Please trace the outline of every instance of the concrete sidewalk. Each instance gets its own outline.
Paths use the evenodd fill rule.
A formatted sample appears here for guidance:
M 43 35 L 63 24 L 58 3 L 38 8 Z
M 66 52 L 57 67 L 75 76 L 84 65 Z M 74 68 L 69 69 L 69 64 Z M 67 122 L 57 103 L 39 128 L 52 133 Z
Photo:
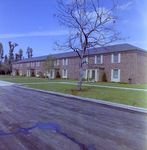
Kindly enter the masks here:
M 15 84 L 15 83 L 8 82 L 2 81 L 0 79 L 0 86 L 11 86 Z

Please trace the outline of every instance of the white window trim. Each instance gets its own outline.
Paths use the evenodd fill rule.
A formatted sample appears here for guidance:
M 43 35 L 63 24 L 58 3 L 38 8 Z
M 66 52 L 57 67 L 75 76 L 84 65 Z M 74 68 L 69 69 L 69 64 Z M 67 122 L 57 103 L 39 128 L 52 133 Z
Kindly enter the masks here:
M 63 61 L 63 65 L 68 65 L 68 59 L 67 58 L 64 58 Z M 65 63 L 64 64 L 64 59 L 65 59 Z
M 30 63 L 27 63 L 27 67 L 30 67 Z
M 87 79 L 87 69 L 83 69 L 83 71 L 86 70 L 86 77 L 82 76 L 86 79 Z
M 19 75 L 22 75 L 22 70 L 20 70 L 19 73 Z
M 111 63 L 120 63 L 121 59 L 121 55 L 122 54 L 118 53 L 118 62 L 114 62 L 114 54 L 111 54 Z
M 96 55 L 95 56 L 95 64 L 101 64 L 103 63 L 103 55 L 99 55 L 100 57 L 101 61 L 100 63 L 97 62 L 97 57 L 98 55 Z
M 39 67 L 40 63 L 39 61 L 37 62 L 36 63 L 36 67 Z
M 30 76 L 30 70 L 27 70 L 27 76 Z
M 68 70 L 64 69 L 62 71 L 62 78 L 67 78 L 67 71 Z M 64 77 L 64 70 L 66 70 L 66 75 Z
M 38 74 L 39 70 L 36 70 L 36 74 L 37 78 L 39 75 Z
M 111 69 L 111 81 L 118 82 L 120 82 L 120 69 L 116 69 L 118 70 L 118 78 L 114 78 L 113 75 L 113 73 L 115 69 Z

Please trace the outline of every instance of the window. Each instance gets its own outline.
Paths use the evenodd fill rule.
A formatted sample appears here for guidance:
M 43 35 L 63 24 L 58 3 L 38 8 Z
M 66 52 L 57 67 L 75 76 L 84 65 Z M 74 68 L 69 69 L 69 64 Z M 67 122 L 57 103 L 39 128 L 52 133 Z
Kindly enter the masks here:
M 31 62 L 31 67 L 34 67 L 34 62 Z
M 111 81 L 120 82 L 120 69 L 111 69 Z
M 40 63 L 41 62 L 36 62 L 36 66 L 39 67 Z
M 30 67 L 30 63 L 27 63 L 27 67 Z
M 30 76 L 30 70 L 27 70 L 27 76 Z
M 20 75 L 22 75 L 22 70 L 20 70 Z
M 63 61 L 63 65 L 67 65 L 67 58 L 64 58 Z
M 84 57 L 83 60 L 84 63 L 88 63 L 88 57 Z
M 59 60 L 57 60 L 59 59 L 55 60 L 55 66 L 58 66 L 59 64 Z
M 15 68 L 15 65 L 12 66 Z
M 62 73 L 63 77 L 63 78 L 67 78 L 67 70 L 63 70 L 63 75 Z
M 119 79 L 118 78 L 118 69 L 114 69 L 113 72 L 113 78 Z
M 118 63 L 118 54 L 114 54 L 114 63 Z
M 103 62 L 103 55 L 97 55 L 99 56 L 95 56 L 95 64 L 102 64 Z
M 112 54 L 111 57 L 111 63 L 120 63 L 120 53 L 116 53 L 118 54 Z
M 85 78 L 87 78 L 86 69 L 84 69 L 83 72 L 83 78 L 87 79 Z
M 39 70 L 36 70 L 36 76 L 39 76 Z
M 20 67 L 22 67 L 22 64 L 20 64 Z
M 19 64 L 17 64 L 17 67 L 19 67 Z

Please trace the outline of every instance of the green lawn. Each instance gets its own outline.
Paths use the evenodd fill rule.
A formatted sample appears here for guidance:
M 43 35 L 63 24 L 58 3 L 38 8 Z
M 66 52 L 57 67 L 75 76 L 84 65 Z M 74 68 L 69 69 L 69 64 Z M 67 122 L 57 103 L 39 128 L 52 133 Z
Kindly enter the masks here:
M 41 78 L 27 77 L 12 77 L 12 78 L 9 76 L 0 76 L 0 80 L 17 83 L 26 83 L 25 85 L 28 87 L 46 90 L 51 91 L 53 91 L 62 93 L 71 94 L 83 97 L 93 98 L 95 99 L 107 101 L 117 103 L 134 106 L 138 107 L 147 108 L 147 92 L 143 91 L 124 90 L 120 89 L 114 89 L 98 87 L 82 86 L 82 91 L 78 92 L 77 90 L 76 92 L 77 86 L 77 85 L 64 84 L 54 83 L 51 82 L 70 82 L 76 83 L 79 81 L 75 80 L 71 80 L 61 79 L 50 80 Z M 85 84 L 104 85 L 109 86 L 133 88 L 146 89 L 147 89 L 147 84 L 125 84 L 111 83 L 107 83 L 100 82 L 96 83 L 82 83 Z M 26 84 L 28 83 L 37 83 L 35 84 Z M 50 82 L 51 83 L 44 83 L 46 82 Z

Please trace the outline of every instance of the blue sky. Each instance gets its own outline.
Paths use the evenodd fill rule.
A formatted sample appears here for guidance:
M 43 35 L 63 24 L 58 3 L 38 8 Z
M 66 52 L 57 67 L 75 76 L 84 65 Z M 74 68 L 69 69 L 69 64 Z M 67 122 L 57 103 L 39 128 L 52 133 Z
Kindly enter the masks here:
M 59 53 L 59 51 L 53 51 L 54 45 L 54 40 L 57 40 L 61 42 L 69 35 L 65 27 L 59 25 L 59 23 L 57 19 L 53 17 L 56 12 L 55 5 L 56 7 L 56 0 L 0 0 L 0 41 L 3 45 L 4 50 L 4 54 L 9 54 L 9 47 L 8 42 L 17 43 L 18 47 L 15 48 L 14 53 L 18 53 L 20 47 L 23 51 L 24 58 L 27 58 L 26 52 L 28 46 L 32 48 L 34 57 L 56 53 Z M 121 37 L 131 37 L 123 41 L 118 41 L 112 44 L 128 43 L 141 48 L 147 50 L 147 21 L 146 17 L 147 11 L 147 0 L 119 0 L 118 7 L 117 6 L 118 15 L 121 15 L 121 20 L 117 21 L 117 29 L 122 32 Z M 107 8 L 105 9 L 110 9 L 110 0 L 105 0 L 105 2 L 102 6 Z M 70 0 L 65 0 L 68 1 Z

